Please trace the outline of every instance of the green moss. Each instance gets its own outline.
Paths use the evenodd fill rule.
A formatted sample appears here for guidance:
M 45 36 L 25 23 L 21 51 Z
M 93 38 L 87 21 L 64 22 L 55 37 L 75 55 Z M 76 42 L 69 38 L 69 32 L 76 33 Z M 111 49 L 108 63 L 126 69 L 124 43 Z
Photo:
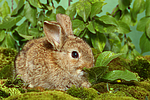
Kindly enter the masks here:
M 146 59 L 143 57 L 136 57 L 136 59 L 131 61 L 130 64 L 131 71 L 138 73 L 139 76 L 144 79 L 150 78 L 150 61 L 146 60 L 148 59 L 148 57 L 146 57 L 147 59 Z
M 13 75 L 11 74 L 13 74 L 14 66 L 14 61 L 17 54 L 17 51 L 13 49 L 9 48 L 0 47 L 0 78 L 2 79 L 3 78 L 7 78 L 11 79 Z
M 124 88 L 120 91 L 124 91 L 127 95 L 131 95 L 135 98 L 139 100 L 145 99 L 146 95 L 147 96 L 149 100 L 150 98 L 150 92 L 148 91 L 144 88 L 137 86 L 130 86 L 126 88 Z
M 83 99 L 91 100 L 96 97 L 98 96 L 98 91 L 94 90 L 96 89 L 90 88 L 86 88 L 82 87 L 78 88 L 74 86 L 73 86 L 67 90 L 67 93 L 75 97 Z
M 30 92 L 19 95 L 11 96 L 6 99 L 7 100 L 17 100 L 15 99 L 20 100 L 40 100 L 38 99 L 43 100 L 80 100 L 77 98 L 73 97 L 69 95 L 64 92 L 58 91 L 46 91 L 42 92 Z
M 109 68 L 109 71 L 118 70 L 122 70 L 129 69 L 128 62 L 127 60 L 119 57 L 114 59 L 108 64 Z
M 138 100 L 132 97 L 128 97 L 122 92 L 118 92 L 116 93 L 104 93 L 99 96 L 99 97 L 92 99 L 95 100 Z

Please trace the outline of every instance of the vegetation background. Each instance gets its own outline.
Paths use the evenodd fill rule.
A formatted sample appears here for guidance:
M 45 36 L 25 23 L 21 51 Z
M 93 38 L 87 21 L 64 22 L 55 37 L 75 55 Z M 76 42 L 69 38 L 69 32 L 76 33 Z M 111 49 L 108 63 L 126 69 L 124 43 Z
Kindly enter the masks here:
M 129 36 L 131 38 L 132 42 L 135 46 L 135 48 L 140 54 L 141 52 L 141 48 L 140 50 L 139 42 L 143 32 L 138 31 L 136 30 L 137 26 L 137 24 L 134 26 L 130 26 L 131 32 L 126 35 Z M 118 2 L 118 0 L 106 0 L 103 2 L 108 3 L 102 7 L 102 11 L 99 15 L 99 16 L 106 15 L 107 12 L 111 13 L 116 6 L 117 6 Z M 55 1 L 54 0 L 54 5 L 57 7 L 61 5 L 62 6 L 66 9 L 67 9 L 68 5 L 68 0 L 60 0 L 60 3 L 58 3 Z M 143 13 L 138 14 L 137 19 L 138 21 L 143 17 L 145 16 L 145 12 L 141 12 Z M 6 0 L 7 1 L 9 6 L 10 6 L 12 5 L 11 0 Z M 142 54 L 144 55 L 150 55 L 150 52 L 146 52 L 144 53 Z M 76 2 L 80 0 L 72 0 L 71 4 L 75 3 Z M 46 3 L 47 0 L 40 0 L 40 2 Z M 14 8 L 18 7 L 17 6 L 17 5 L 18 4 L 14 3 Z M 0 6 L 2 6 L 2 5 L 5 0 L 4 0 L 0 3 Z M 133 2 L 136 0 L 132 0 L 131 6 L 133 6 Z

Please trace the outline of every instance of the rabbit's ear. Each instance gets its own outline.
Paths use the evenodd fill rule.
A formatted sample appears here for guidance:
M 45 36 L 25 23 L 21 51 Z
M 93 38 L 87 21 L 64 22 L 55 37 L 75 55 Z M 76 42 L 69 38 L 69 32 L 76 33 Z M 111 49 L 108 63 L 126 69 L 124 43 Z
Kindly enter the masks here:
M 72 24 L 69 16 L 68 16 L 64 14 L 57 14 L 56 17 L 58 23 L 60 24 L 64 31 L 66 35 L 72 35 L 73 34 L 72 29 Z
M 63 31 L 61 27 L 57 22 L 51 21 L 45 21 L 44 24 L 43 29 L 47 38 L 48 42 L 49 42 L 53 45 L 54 49 L 60 50 L 64 41 L 65 41 L 65 36 L 64 32 L 61 31 Z

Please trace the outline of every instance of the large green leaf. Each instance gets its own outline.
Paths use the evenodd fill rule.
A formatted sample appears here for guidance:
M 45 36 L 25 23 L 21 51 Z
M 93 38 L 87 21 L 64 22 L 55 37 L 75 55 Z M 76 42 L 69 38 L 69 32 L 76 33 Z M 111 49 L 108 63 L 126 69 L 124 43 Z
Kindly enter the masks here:
M 5 17 L 8 16 L 9 13 L 10 15 L 10 8 L 7 1 L 4 1 L 4 2 L 0 10 L 0 12 L 2 16 L 3 19 Z
M 150 19 L 147 23 L 147 25 L 145 22 L 146 26 L 146 34 L 149 39 L 150 39 Z
M 0 25 L 0 29 L 9 29 L 16 25 L 16 23 L 20 21 L 22 18 L 21 16 L 16 16 L 18 17 L 14 17 L 6 18 L 7 17 L 4 18 L 2 23 Z
M 127 8 L 128 8 L 130 4 L 132 1 L 133 0 L 118 0 L 120 10 L 124 10 L 123 11 Z
M 146 16 L 150 16 L 150 0 L 146 0 L 145 7 L 146 5 Z
M 92 21 L 89 21 L 89 24 L 85 27 L 87 27 L 89 31 L 95 34 L 96 32 L 93 25 Z
M 150 17 L 144 17 L 142 18 L 141 18 L 137 25 L 137 30 L 143 32 L 145 32 L 146 27 L 147 23 L 148 21 L 149 23 Z
M 61 13 L 61 14 L 65 14 L 65 10 L 62 6 L 58 6 L 56 9 L 56 14 Z
M 74 19 L 72 23 L 73 25 L 73 31 L 75 35 L 79 36 L 79 35 L 81 32 L 82 31 L 85 29 L 85 25 L 83 21 L 76 19 L 75 20 Z
M 123 46 L 120 51 L 122 53 L 123 53 L 122 57 L 126 58 L 127 54 L 129 51 L 128 45 L 127 44 L 123 45 Z
M 1 46 L 9 48 L 15 48 L 15 41 L 11 35 L 10 34 L 6 34 L 5 38 L 1 45 Z
M 136 73 L 135 75 L 132 71 L 131 73 L 129 70 L 122 71 L 120 70 L 115 70 L 111 71 L 105 74 L 102 78 L 103 79 L 113 81 L 118 80 L 116 79 L 121 79 L 127 81 L 132 81 L 133 80 L 138 81 L 137 76 L 136 78 Z
M 121 18 L 122 21 L 129 25 L 133 25 L 132 21 L 131 12 L 130 14 L 128 10 L 124 10 L 122 15 Z
M 86 0 L 81 0 L 77 3 L 76 8 L 76 10 L 78 15 L 83 18 L 84 22 L 86 22 L 88 17 L 89 17 L 89 16 L 91 12 L 91 6 L 90 2 L 89 2 Z
M 11 14 L 12 15 L 16 15 L 21 8 L 23 7 L 25 0 L 20 0 L 17 5 L 17 6 L 13 11 Z
M 100 17 L 99 16 L 99 20 L 104 22 L 105 24 L 109 24 L 117 26 L 118 24 L 115 18 L 109 15 L 104 15 Z
M 36 17 L 37 13 L 37 9 L 36 8 L 31 6 L 27 1 L 24 8 L 24 13 L 26 18 L 30 21 L 33 26 L 37 25 L 37 18 Z
M 83 70 L 89 74 L 88 77 L 89 75 L 88 79 L 90 82 L 94 84 L 95 83 L 102 77 L 108 68 L 109 67 L 103 66 L 98 66 L 100 67 L 96 66 L 98 67 L 87 68 L 83 68 Z
M 6 35 L 5 31 L 4 30 L 0 30 L 0 41 L 1 43 L 4 39 Z
M 17 31 L 19 35 L 27 40 L 29 40 L 33 39 L 33 36 L 29 36 L 28 29 L 29 25 L 28 27 L 28 21 L 25 21 L 25 22 L 21 24 L 21 25 L 17 27 L 16 31 Z
M 93 18 L 96 14 L 100 13 L 101 9 L 102 11 L 102 6 L 105 4 L 102 2 L 96 2 L 92 4 L 90 17 L 92 20 L 92 16 Z
M 140 43 L 139 46 L 140 44 L 141 53 L 147 52 L 150 51 L 150 46 L 149 48 L 150 44 L 150 38 L 149 40 L 144 32 L 140 39 Z
M 133 4 L 133 6 L 131 14 L 134 21 L 136 21 L 137 17 L 137 14 L 143 11 L 144 11 L 144 9 L 145 5 L 144 0 L 135 0 Z
M 67 14 L 65 15 L 68 15 L 71 19 L 71 21 L 76 13 L 76 4 L 78 3 L 73 3 L 75 4 L 70 5 L 67 9 L 65 13 Z
M 31 5 L 37 8 L 42 8 L 42 7 L 39 0 L 28 0 Z
M 90 34 L 92 35 L 90 36 L 93 47 L 99 51 L 102 52 L 105 46 L 106 42 L 106 38 L 104 34 L 102 33 L 98 33 L 95 35 Z M 101 66 L 101 65 L 97 65 L 100 66 Z M 102 66 L 103 66 L 104 65 L 102 65 Z
M 109 62 L 118 57 L 122 55 L 122 53 L 118 53 L 116 54 L 110 51 L 106 51 L 102 53 L 98 56 L 98 57 L 96 61 L 96 66 L 107 66 Z
M 119 21 L 118 22 L 118 28 L 117 32 L 120 33 L 125 34 L 130 32 L 131 31 L 129 25 L 128 26 L 125 22 Z
M 94 25 L 95 30 L 101 33 L 102 33 L 106 32 L 103 30 L 104 28 L 103 24 L 97 21 L 96 22 L 95 20 Z
M 41 35 L 38 29 L 39 28 L 31 28 L 27 31 L 29 31 L 29 34 L 35 37 L 38 37 L 42 35 L 42 33 Z

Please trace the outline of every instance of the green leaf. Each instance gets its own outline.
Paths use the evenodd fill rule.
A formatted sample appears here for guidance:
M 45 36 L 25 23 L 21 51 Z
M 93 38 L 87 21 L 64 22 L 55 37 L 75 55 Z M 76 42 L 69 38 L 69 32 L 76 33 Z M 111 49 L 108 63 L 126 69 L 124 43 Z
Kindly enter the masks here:
M 149 39 L 150 39 L 150 20 L 149 20 L 146 25 L 146 34 Z
M 150 46 L 149 48 L 150 44 L 150 41 L 147 37 L 145 33 L 144 32 L 140 39 L 140 45 L 141 53 L 147 52 L 150 51 Z
M 60 14 L 65 14 L 65 10 L 62 6 L 58 6 L 56 9 L 56 14 L 62 13 Z
M 28 29 L 29 25 L 28 27 L 28 21 L 23 22 L 20 26 L 18 26 L 16 30 L 20 36 L 20 34 L 27 35 L 28 35 Z
M 97 82 L 95 81 L 99 81 L 97 80 L 101 78 L 108 68 L 109 67 L 103 66 L 99 66 L 101 67 L 96 67 L 88 68 L 84 67 L 83 70 L 89 74 L 88 77 L 89 75 L 88 79 L 90 82 L 94 84 L 95 83 Z
M 147 23 L 148 21 L 149 23 L 150 17 L 144 17 L 142 18 L 141 18 L 139 22 L 137 24 L 137 30 L 143 32 L 145 32 L 146 27 Z
M 125 44 L 121 49 L 120 53 L 123 53 L 122 57 L 126 58 L 127 52 L 128 54 L 129 49 L 127 44 Z
M 82 31 L 85 29 L 85 25 L 83 21 L 76 19 L 75 20 L 74 19 L 72 23 L 73 27 L 72 26 L 73 30 L 73 31 L 75 35 L 79 36 L 79 35 L 81 32 Z
M 117 32 L 120 33 L 125 34 L 130 32 L 131 31 L 129 25 L 128 26 L 125 22 L 119 21 L 118 22 L 118 28 Z
M 89 24 L 85 27 L 87 27 L 89 31 L 95 34 L 96 33 L 92 22 L 93 21 L 89 21 Z
M 40 4 L 39 0 L 28 0 L 31 5 L 37 8 L 42 8 L 41 4 Z
M 102 52 L 105 46 L 106 42 L 106 38 L 104 34 L 102 33 L 98 33 L 95 35 L 91 34 L 91 36 L 90 36 L 93 47 L 99 51 Z M 101 66 L 101 65 L 97 65 L 100 66 Z M 104 65 L 102 65 L 102 66 L 103 66 Z
M 28 21 L 25 21 L 25 22 L 21 24 L 21 25 L 17 27 L 16 31 L 17 31 L 19 35 L 27 40 L 29 40 L 33 39 L 33 36 L 29 36 L 28 29 L 29 25 L 28 27 Z
M 31 6 L 30 5 L 27 1 L 24 8 L 24 13 L 26 18 L 30 21 L 33 26 L 36 26 L 37 24 L 37 20 L 36 16 L 37 12 L 37 9 Z
M 76 8 L 76 10 L 78 15 L 83 18 L 84 22 L 86 22 L 88 17 L 89 17 L 89 16 L 91 12 L 91 6 L 90 2 L 89 2 L 86 0 L 81 0 L 77 3 Z
M 121 18 L 122 22 L 124 22 L 129 25 L 133 25 L 132 20 L 131 14 L 127 11 L 129 10 L 125 10 L 123 13 Z
M 104 4 L 103 2 L 97 2 L 93 3 L 91 7 L 91 11 L 90 18 L 92 19 L 96 14 L 100 13 Z
M 131 0 L 118 0 L 120 10 L 124 11 L 125 9 L 129 7 L 130 3 L 133 1 Z
M 7 17 L 4 18 L 2 23 L 0 25 L 0 29 L 9 29 L 16 25 L 16 23 L 20 21 L 22 18 L 21 16 L 17 16 L 19 17 L 15 17 L 5 18 Z
M 121 41 L 119 37 L 114 33 L 109 33 L 109 41 L 111 46 L 111 50 L 115 53 L 119 53 L 121 49 Z
M 145 7 L 146 5 L 146 13 L 145 11 L 146 15 L 146 16 L 150 16 L 150 0 L 146 0 Z
M 6 35 L 5 31 L 4 30 L 0 30 L 0 41 L 1 43 L 4 39 Z
M 118 24 L 115 18 L 109 15 L 104 15 L 100 17 L 99 16 L 99 20 L 104 22 L 105 24 L 109 24 L 117 26 Z
M 54 0 L 58 3 L 61 1 L 59 0 Z
M 135 0 L 133 4 L 133 7 L 131 13 L 133 19 L 135 22 L 137 18 L 137 14 L 143 11 L 144 11 L 145 4 L 144 0 Z
M 136 78 L 136 74 L 135 74 L 132 72 L 131 72 L 128 70 L 123 71 L 119 70 L 114 70 L 112 71 L 111 71 L 105 74 L 102 78 L 107 80 L 114 81 L 118 79 L 121 79 L 127 81 L 132 81 L 133 80 L 138 81 L 137 76 Z
M 76 12 L 76 4 L 78 3 L 73 3 L 75 4 L 71 4 L 67 9 L 65 13 L 67 14 L 65 15 L 68 15 L 71 19 L 72 21 L 74 16 L 75 16 Z
M 41 35 L 38 29 L 39 28 L 31 28 L 27 31 L 29 31 L 29 34 L 35 37 L 39 37 Z
M 100 24 L 97 20 L 96 22 L 95 20 L 94 25 L 95 30 L 101 33 L 102 33 L 106 32 L 102 29 L 104 29 L 104 27 L 101 22 Z
M 6 17 L 6 15 L 7 17 L 9 13 L 10 15 L 10 8 L 7 1 L 4 1 L 4 2 L 0 10 L 1 15 L 2 13 L 2 18 Z
M 17 7 L 15 8 L 11 14 L 12 15 L 16 15 L 21 8 L 23 7 L 24 3 L 25 0 L 20 0 L 18 4 L 17 2 Z
M 96 61 L 96 66 L 107 66 L 109 62 L 118 57 L 122 55 L 122 53 L 118 53 L 116 54 L 110 51 L 106 51 L 102 53 L 98 56 L 98 57 Z
M 1 46 L 9 48 L 15 48 L 15 41 L 11 35 L 10 34 L 6 34 L 4 41 L 3 41 Z

